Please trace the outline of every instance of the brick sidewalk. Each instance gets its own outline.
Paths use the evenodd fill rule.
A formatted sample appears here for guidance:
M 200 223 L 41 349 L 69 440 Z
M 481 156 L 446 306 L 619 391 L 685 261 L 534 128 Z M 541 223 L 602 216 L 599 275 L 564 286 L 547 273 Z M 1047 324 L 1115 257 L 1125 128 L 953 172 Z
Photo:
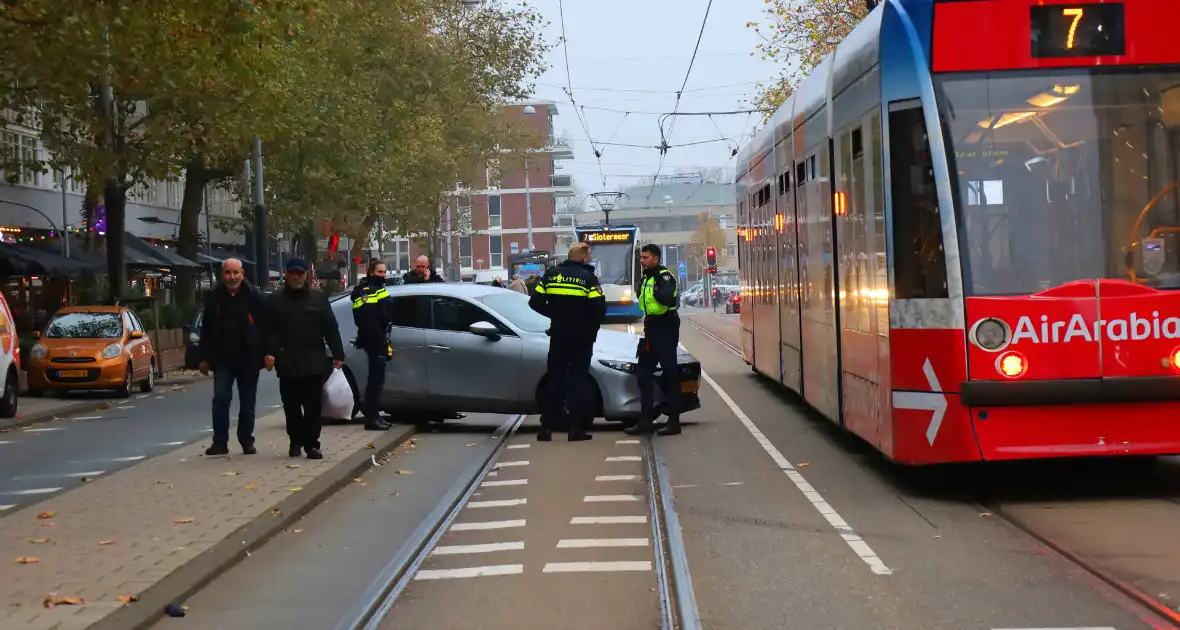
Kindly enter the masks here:
M 253 520 L 273 512 L 278 504 L 356 452 L 370 448 L 372 441 L 380 436 L 357 425 L 325 427 L 323 437 L 325 460 L 289 459 L 281 413 L 259 418 L 257 434 L 259 455 L 205 458 L 203 441 L 191 444 L 47 500 L 0 520 L 0 562 L 8 563 L 0 589 L 0 629 L 55 630 L 82 630 L 124 605 L 118 597 L 139 594 Z M 47 607 L 44 600 L 49 596 L 82 598 L 82 604 Z M 39 561 L 22 565 L 30 557 Z

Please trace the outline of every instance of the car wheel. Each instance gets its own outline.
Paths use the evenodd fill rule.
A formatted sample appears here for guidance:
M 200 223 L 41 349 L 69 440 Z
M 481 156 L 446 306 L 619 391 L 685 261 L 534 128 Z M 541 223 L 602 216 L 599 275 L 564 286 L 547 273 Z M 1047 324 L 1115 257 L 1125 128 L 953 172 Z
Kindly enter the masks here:
M 149 368 L 149 374 L 147 378 L 139 384 L 142 393 L 149 393 L 153 391 L 155 382 L 156 372 L 156 363 L 154 359 L 152 359 Z
M 0 417 L 5 418 L 11 418 L 16 416 L 18 407 L 18 375 L 14 369 L 9 369 L 5 382 L 2 399 L 0 397 Z
M 118 391 L 118 395 L 123 398 L 130 398 L 133 394 L 133 372 L 130 363 L 127 367 L 124 382 L 122 386 Z

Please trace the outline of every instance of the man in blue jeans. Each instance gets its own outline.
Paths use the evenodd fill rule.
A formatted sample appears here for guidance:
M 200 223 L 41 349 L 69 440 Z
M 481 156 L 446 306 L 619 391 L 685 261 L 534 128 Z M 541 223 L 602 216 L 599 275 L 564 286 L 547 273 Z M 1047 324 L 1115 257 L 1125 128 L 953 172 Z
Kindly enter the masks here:
M 260 371 L 264 365 L 266 329 L 264 319 L 266 313 L 264 300 L 258 290 L 245 281 L 242 263 L 233 258 L 223 261 L 220 275 L 221 283 L 207 295 L 200 334 L 199 369 L 202 374 L 214 373 L 213 426 L 213 443 L 205 452 L 211 456 L 228 454 L 229 416 L 235 381 L 239 396 L 237 437 L 245 455 L 257 453 L 254 435 L 256 396 Z

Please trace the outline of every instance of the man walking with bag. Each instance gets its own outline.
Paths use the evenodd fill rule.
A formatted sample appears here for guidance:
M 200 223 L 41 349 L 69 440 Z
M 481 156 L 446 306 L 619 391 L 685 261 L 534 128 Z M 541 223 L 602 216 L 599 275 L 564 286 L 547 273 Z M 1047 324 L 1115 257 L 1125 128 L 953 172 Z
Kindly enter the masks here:
M 307 285 L 308 265 L 302 258 L 293 258 L 286 263 L 284 286 L 271 295 L 267 303 L 269 336 L 266 366 L 276 368 L 280 382 L 280 393 L 286 418 L 286 428 L 290 441 L 289 456 L 298 457 L 303 451 L 311 459 L 323 459 L 319 441 L 322 425 L 323 387 L 333 368 L 342 368 L 344 351 L 337 322 L 326 293 Z
M 228 455 L 230 410 L 236 381 L 239 398 L 237 436 L 244 453 L 248 455 L 257 453 L 254 434 L 257 386 L 265 352 L 265 305 L 261 293 L 245 280 L 242 262 L 231 257 L 221 264 L 220 284 L 209 293 L 205 301 L 200 333 L 199 354 L 199 369 L 202 374 L 214 373 L 214 393 L 212 414 L 213 443 L 206 451 L 206 456 Z

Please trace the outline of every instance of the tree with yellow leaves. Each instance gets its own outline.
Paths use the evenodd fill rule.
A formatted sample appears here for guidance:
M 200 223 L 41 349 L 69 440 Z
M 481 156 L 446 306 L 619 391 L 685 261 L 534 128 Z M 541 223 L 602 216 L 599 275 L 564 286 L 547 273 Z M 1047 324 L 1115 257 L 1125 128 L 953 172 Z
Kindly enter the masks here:
M 706 212 L 701 212 L 698 227 L 693 236 L 692 241 L 689 245 L 691 259 L 703 268 L 706 263 L 706 249 L 712 247 L 716 249 L 717 261 L 719 266 L 725 257 L 727 241 L 726 235 L 718 220 L 713 218 Z

